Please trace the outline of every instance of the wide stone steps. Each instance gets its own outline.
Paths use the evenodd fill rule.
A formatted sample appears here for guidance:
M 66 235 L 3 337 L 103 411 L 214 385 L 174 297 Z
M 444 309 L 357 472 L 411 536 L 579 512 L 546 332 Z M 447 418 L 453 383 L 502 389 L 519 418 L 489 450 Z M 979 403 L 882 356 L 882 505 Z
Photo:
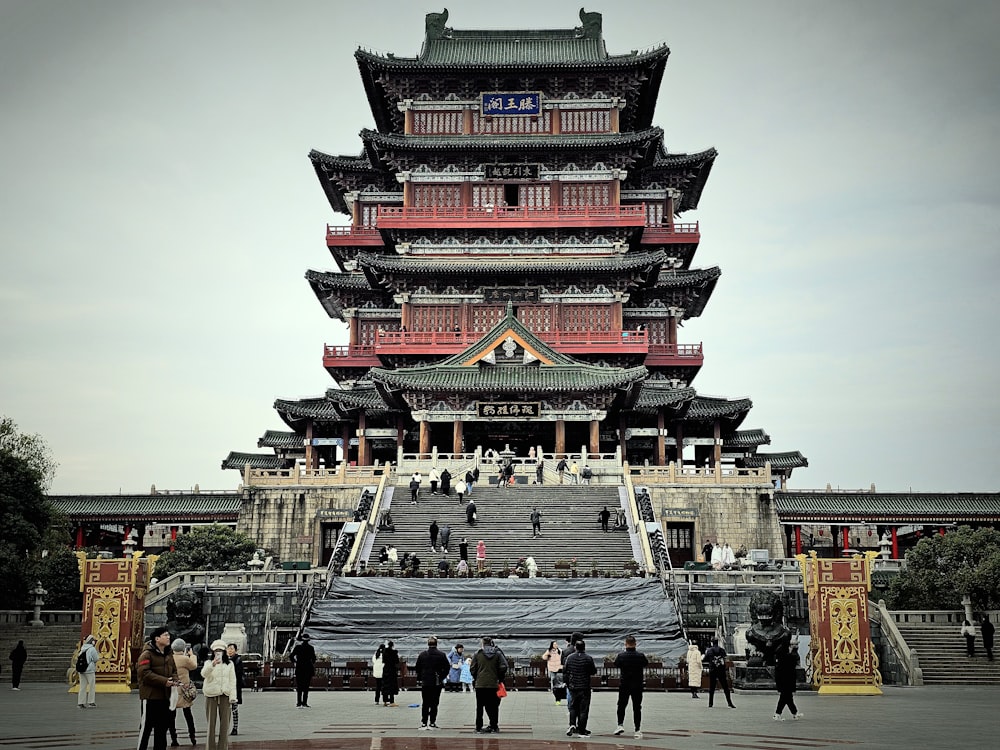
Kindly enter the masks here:
M 908 646 L 916 651 L 924 679 L 925 684 L 983 684 L 1000 685 L 1000 660 L 987 661 L 977 629 L 976 656 L 970 659 L 966 654 L 966 644 L 957 627 L 949 624 L 919 624 L 897 623 L 897 627 Z
M 546 486 L 520 485 L 501 489 L 478 485 L 471 496 L 476 502 L 478 521 L 473 527 L 467 524 L 465 505 L 454 496 L 433 495 L 426 489 L 421 490 L 417 505 L 410 504 L 408 487 L 395 487 L 391 507 L 395 531 L 377 533 L 367 565 L 378 567 L 378 551 L 385 544 L 394 544 L 400 557 L 406 552 L 418 554 L 424 571 L 435 566 L 443 555 L 455 567 L 459 558 L 459 544 L 464 536 L 468 541 L 470 565 L 475 569 L 475 547 L 480 538 L 486 543 L 487 563 L 495 573 L 506 563 L 513 568 L 521 557 L 533 556 L 539 568 L 539 575 L 555 574 L 555 562 L 576 559 L 578 575 L 596 566 L 600 571 L 623 572 L 625 563 L 634 558 L 627 530 L 603 533 L 598 514 L 606 505 L 612 516 L 612 525 L 620 504 L 619 487 L 609 485 Z M 451 531 L 448 554 L 431 553 L 429 527 L 433 520 L 441 527 L 447 524 Z M 542 537 L 532 537 L 530 516 L 534 506 L 542 513 Z
M 72 665 L 74 652 L 80 642 L 80 625 L 46 625 L 42 627 L 34 627 L 27 625 L 1 625 L 0 630 L 0 648 L 4 649 L 1 655 L 4 660 L 4 677 L 9 683 L 10 663 L 7 657 L 19 640 L 23 640 L 28 657 L 24 667 L 22 682 L 65 682 L 67 678 L 67 671 Z

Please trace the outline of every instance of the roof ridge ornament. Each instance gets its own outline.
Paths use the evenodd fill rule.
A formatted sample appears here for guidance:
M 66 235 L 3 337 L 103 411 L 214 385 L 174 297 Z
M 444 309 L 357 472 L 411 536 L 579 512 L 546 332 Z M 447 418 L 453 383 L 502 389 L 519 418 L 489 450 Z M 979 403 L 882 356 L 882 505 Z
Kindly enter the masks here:
M 581 7 L 579 14 L 580 19 L 582 23 L 582 32 L 584 38 L 599 39 L 602 37 L 602 14 L 598 12 L 587 12 L 584 7 Z
M 442 13 L 428 13 L 425 17 L 426 40 L 431 40 L 444 39 L 450 36 L 447 32 L 446 25 L 449 15 L 447 8 L 444 8 Z

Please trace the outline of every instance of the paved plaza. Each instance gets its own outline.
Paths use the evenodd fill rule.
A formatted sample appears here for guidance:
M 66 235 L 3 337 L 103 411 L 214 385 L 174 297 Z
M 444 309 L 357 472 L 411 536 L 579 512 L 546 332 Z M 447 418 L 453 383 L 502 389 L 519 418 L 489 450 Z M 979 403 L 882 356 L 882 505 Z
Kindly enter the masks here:
M 602 746 L 705 750 L 730 747 L 751 750 L 792 750 L 804 748 L 906 748 L 995 748 L 1000 728 L 1000 687 L 960 687 L 887 688 L 881 697 L 823 697 L 810 693 L 796 694 L 803 720 L 776 722 L 772 719 L 776 693 L 737 693 L 734 698 L 736 710 L 726 708 L 724 697 L 717 695 L 715 708 L 708 710 L 705 693 L 698 701 L 683 693 L 647 693 L 644 701 L 643 740 L 632 740 L 631 712 L 626 713 L 626 734 L 614 737 L 616 692 L 595 692 L 589 725 L 594 734 L 587 740 L 566 738 L 567 716 L 565 705 L 556 707 L 550 693 L 531 691 L 512 692 L 501 704 L 499 735 L 474 734 L 474 697 L 470 694 L 443 693 L 437 731 L 418 731 L 420 693 L 411 691 L 400 694 L 397 708 L 375 706 L 372 692 L 312 692 L 310 709 L 296 709 L 294 692 L 246 692 L 240 714 L 240 736 L 231 738 L 234 750 L 348 749 L 412 750 L 533 750 L 564 747 L 579 750 Z M 40 748 L 94 748 L 98 750 L 124 750 L 135 747 L 139 695 L 98 694 L 98 708 L 78 710 L 75 696 L 55 684 L 22 684 L 22 691 L 12 691 L 8 684 L 0 689 L 0 750 L 36 750 Z M 205 748 L 203 696 L 194 706 L 200 748 Z M 180 732 L 181 747 L 192 747 Z

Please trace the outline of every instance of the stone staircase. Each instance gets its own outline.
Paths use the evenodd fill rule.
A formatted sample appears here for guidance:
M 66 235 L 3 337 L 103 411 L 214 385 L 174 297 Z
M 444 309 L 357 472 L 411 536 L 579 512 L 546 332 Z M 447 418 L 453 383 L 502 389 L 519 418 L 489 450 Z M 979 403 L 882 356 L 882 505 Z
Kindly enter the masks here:
M 7 657 L 19 640 L 23 640 L 28 656 L 22 677 L 22 682 L 66 682 L 68 669 L 72 666 L 74 653 L 80 641 L 80 625 L 49 624 L 42 627 L 34 627 L 27 625 L 0 625 L 0 656 L 4 661 L 4 679 L 9 685 L 10 673 L 10 663 Z
M 625 530 L 603 533 L 597 515 L 606 506 L 612 514 L 612 523 L 621 503 L 619 487 L 614 485 L 518 485 L 502 488 L 476 485 L 472 496 L 476 503 L 478 520 L 474 527 L 467 524 L 464 502 L 460 504 L 454 492 L 450 497 L 431 494 L 427 488 L 421 489 L 417 506 L 410 504 L 408 487 L 394 486 L 390 511 L 396 528 L 394 532 L 378 531 L 366 565 L 378 568 L 378 552 L 384 544 L 394 544 L 400 557 L 406 552 L 418 554 L 423 571 L 434 568 L 443 555 L 431 553 L 428 529 L 433 520 L 442 528 L 447 523 L 452 530 L 447 559 L 455 568 L 459 559 L 459 544 L 464 536 L 468 539 L 470 567 L 475 571 L 475 547 L 480 538 L 486 543 L 487 561 L 495 574 L 507 562 L 512 568 L 521 557 L 533 556 L 538 566 L 540 575 L 554 575 L 556 561 L 576 558 L 579 575 L 589 571 L 594 563 L 602 571 L 622 572 L 626 562 L 634 559 L 629 532 Z M 542 537 L 532 537 L 530 515 L 535 506 L 542 514 Z
M 908 646 L 916 650 L 926 685 L 943 684 L 1000 685 L 1000 657 L 996 655 L 994 661 L 987 661 L 977 628 L 976 655 L 973 659 L 966 656 L 965 639 L 960 635 L 958 626 L 948 623 L 912 623 L 898 622 L 897 628 Z

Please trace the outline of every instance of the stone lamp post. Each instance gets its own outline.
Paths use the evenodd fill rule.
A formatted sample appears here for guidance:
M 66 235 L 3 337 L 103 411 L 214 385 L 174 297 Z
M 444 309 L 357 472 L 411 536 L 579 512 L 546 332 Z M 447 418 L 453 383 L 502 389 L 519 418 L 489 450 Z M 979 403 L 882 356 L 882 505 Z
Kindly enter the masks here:
M 42 586 L 41 582 L 38 581 L 35 588 L 30 591 L 34 596 L 34 618 L 30 621 L 30 625 L 34 627 L 41 627 L 45 625 L 41 618 L 40 613 L 44 602 L 44 598 L 48 592 Z
M 884 532 L 879 541 L 880 555 L 883 560 L 889 560 L 891 553 L 892 543 L 888 533 Z
M 260 558 L 259 553 L 255 551 L 251 559 L 246 563 L 251 572 L 257 572 L 262 570 L 265 564 Z
M 123 543 L 123 554 L 125 559 L 131 560 L 135 553 L 135 549 L 137 545 L 134 530 L 131 530 Z

